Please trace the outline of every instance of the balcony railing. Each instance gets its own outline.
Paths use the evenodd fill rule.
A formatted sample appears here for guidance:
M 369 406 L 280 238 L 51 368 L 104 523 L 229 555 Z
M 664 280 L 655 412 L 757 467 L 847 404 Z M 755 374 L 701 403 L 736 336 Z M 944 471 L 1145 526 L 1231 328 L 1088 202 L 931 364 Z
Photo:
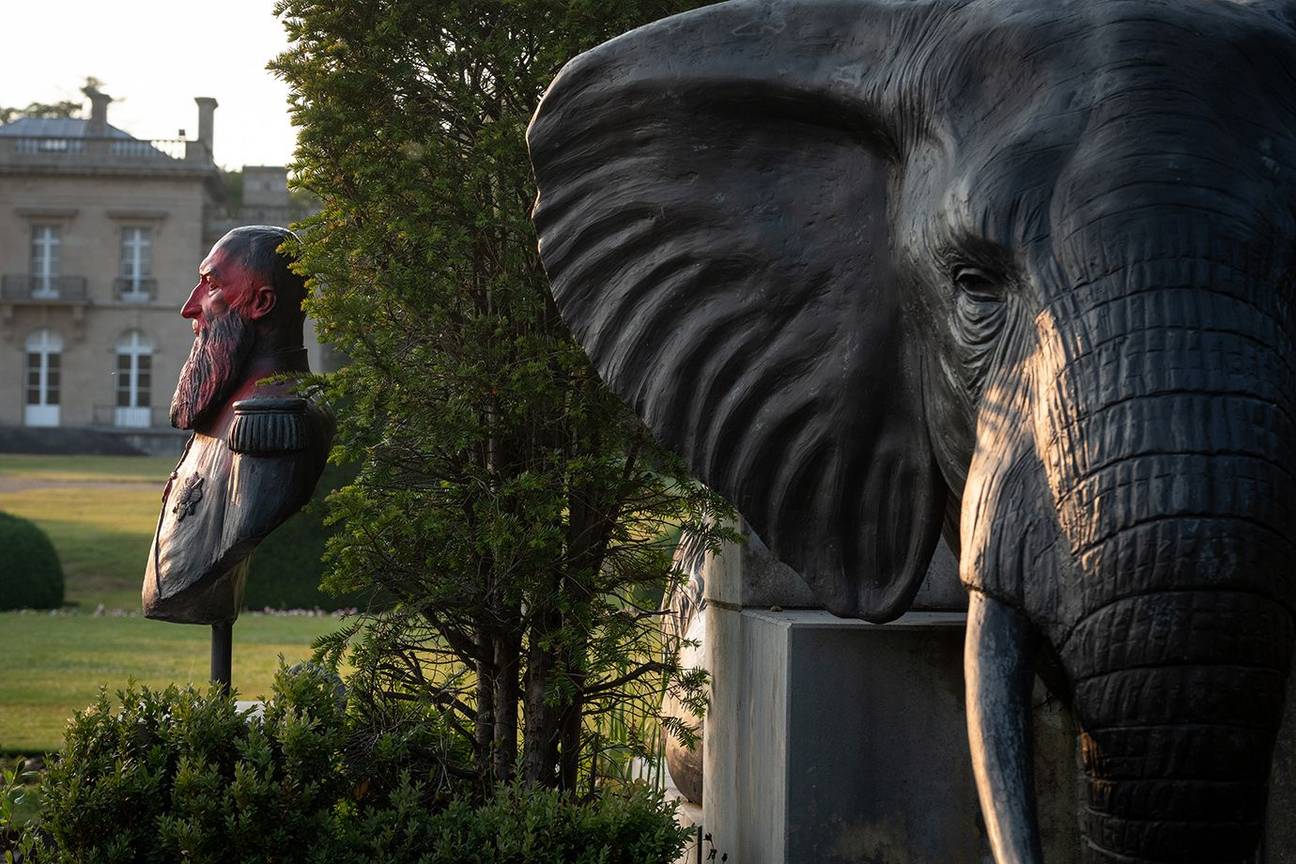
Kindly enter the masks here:
M 67 276 L 45 277 L 22 274 L 6 274 L 0 281 L 0 300 L 33 304 L 54 302 L 58 303 L 87 301 L 86 278 L 81 276 Z
M 151 428 L 160 424 L 165 427 L 167 418 L 158 408 L 146 407 L 124 407 L 105 405 L 93 405 L 92 410 L 92 425 L 125 429 L 138 428 Z
M 15 162 L 27 164 L 75 164 L 100 162 L 110 164 L 173 164 L 179 162 L 210 162 L 210 155 L 202 142 L 183 139 L 157 139 L 145 140 L 125 138 L 89 137 L 0 136 L 0 162 Z
M 133 278 L 129 277 L 119 277 L 114 280 L 114 295 L 117 300 L 125 302 L 147 303 L 157 299 L 157 280 L 150 277 Z

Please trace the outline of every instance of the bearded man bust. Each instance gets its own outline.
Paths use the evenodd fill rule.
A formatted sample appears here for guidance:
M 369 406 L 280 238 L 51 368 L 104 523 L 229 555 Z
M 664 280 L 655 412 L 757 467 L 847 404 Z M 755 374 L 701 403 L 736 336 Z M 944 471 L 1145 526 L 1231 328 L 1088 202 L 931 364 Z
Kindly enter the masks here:
M 141 594 L 145 617 L 183 623 L 222 624 L 233 622 L 241 607 L 249 557 L 259 541 L 310 500 L 325 462 L 334 431 L 333 415 L 319 400 L 295 393 L 295 379 L 310 372 L 303 342 L 305 280 L 290 270 L 291 259 L 278 251 L 283 241 L 296 238 L 289 230 L 266 225 L 234 228 L 216 243 L 198 269 L 198 282 L 180 312 L 193 322 L 194 344 L 183 367 L 170 410 L 171 425 L 192 431 L 180 460 L 166 484 Z

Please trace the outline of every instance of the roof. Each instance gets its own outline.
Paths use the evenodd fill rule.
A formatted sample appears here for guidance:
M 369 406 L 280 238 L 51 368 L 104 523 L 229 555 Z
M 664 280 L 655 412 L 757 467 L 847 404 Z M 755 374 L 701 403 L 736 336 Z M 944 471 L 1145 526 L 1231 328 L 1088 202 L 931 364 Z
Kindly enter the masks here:
M 135 140 L 128 133 L 109 124 L 105 124 L 104 130 L 92 136 L 88 136 L 86 132 L 91 122 L 85 119 L 25 117 L 6 124 L 0 124 L 0 136 L 76 138 L 91 137 L 103 137 Z

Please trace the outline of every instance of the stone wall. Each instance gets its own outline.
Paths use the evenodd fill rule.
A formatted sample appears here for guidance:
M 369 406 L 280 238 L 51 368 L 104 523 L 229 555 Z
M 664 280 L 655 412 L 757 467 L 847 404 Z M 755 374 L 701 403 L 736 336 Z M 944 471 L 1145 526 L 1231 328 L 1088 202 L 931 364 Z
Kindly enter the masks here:
M 204 194 L 202 176 L 146 177 L 37 175 L 7 178 L 0 186 L 0 270 L 6 275 L 28 273 L 32 223 L 56 222 L 61 225 L 60 274 L 85 278 L 85 303 L 6 302 L 0 305 L 0 424 L 23 424 L 23 378 L 26 338 L 37 329 L 48 328 L 62 338 L 60 426 L 110 425 L 115 404 L 116 344 L 128 330 L 139 329 L 153 345 L 153 373 L 150 391 L 154 425 L 166 425 L 166 410 L 178 371 L 192 344 L 192 330 L 177 312 L 194 284 L 197 264 L 203 257 Z M 136 225 L 153 228 L 152 271 L 157 285 L 155 297 L 148 302 L 118 301 L 113 282 L 118 276 L 122 228 Z

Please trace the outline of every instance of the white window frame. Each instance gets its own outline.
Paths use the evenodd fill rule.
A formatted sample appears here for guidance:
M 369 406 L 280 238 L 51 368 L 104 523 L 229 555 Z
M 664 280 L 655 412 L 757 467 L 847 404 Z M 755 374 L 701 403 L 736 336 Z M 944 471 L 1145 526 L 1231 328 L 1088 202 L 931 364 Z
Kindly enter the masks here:
M 31 225 L 30 269 L 31 283 L 31 297 L 38 299 L 57 299 L 59 295 L 58 282 L 61 266 L 62 224 L 57 222 L 35 221 Z
M 115 375 L 121 375 L 121 357 L 129 357 L 126 387 L 128 406 L 117 405 L 119 395 L 122 391 L 121 379 L 115 379 L 114 396 L 114 424 L 119 427 L 144 428 L 151 425 L 151 406 L 152 364 L 150 358 L 149 383 L 147 387 L 140 387 L 141 357 L 153 357 L 153 344 L 138 330 L 130 330 L 117 342 L 115 354 L 116 359 Z
M 23 374 L 24 425 L 35 427 L 52 427 L 61 425 L 60 404 L 63 381 L 61 357 L 64 343 L 58 334 L 46 327 L 30 334 L 25 343 Z M 37 402 L 31 404 L 27 401 L 32 370 L 37 372 Z M 59 366 L 59 380 L 57 385 L 51 386 L 51 365 Z M 38 355 L 37 365 L 33 367 L 30 361 L 32 355 Z M 60 359 L 55 365 L 51 363 L 51 355 L 58 355 Z M 51 390 L 56 397 L 51 401 Z
M 152 299 L 148 290 L 144 288 L 144 280 L 152 278 L 153 244 L 156 229 L 151 225 L 127 224 L 120 227 L 119 264 L 119 277 L 127 282 L 119 296 L 121 300 L 128 302 L 147 302 Z M 134 242 L 130 243 L 127 238 L 129 234 L 134 234 Z M 129 245 L 131 254 L 128 259 L 126 253 Z

